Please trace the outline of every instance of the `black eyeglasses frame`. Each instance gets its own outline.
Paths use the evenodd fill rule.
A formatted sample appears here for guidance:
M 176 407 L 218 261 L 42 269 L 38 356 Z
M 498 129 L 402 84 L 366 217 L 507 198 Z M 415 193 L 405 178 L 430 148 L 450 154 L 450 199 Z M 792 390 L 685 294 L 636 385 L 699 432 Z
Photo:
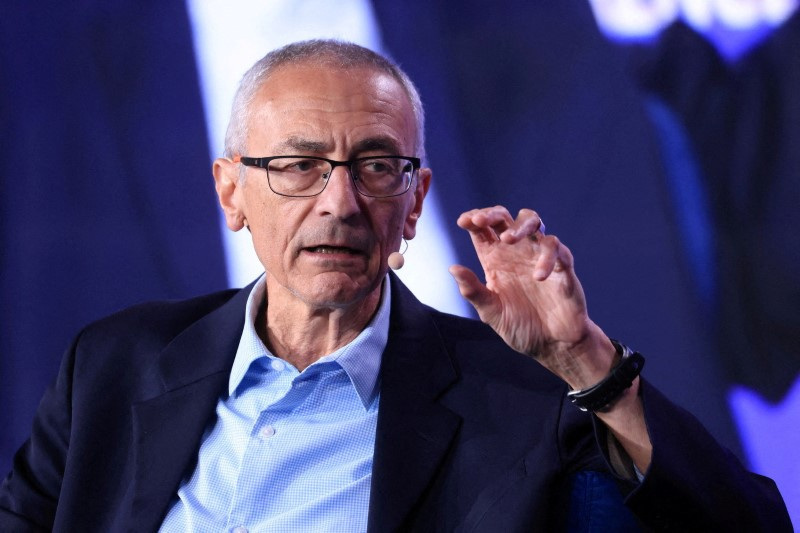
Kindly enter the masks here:
M 389 198 L 399 196 L 406 193 L 411 187 L 413 180 L 421 166 L 421 159 L 416 157 L 396 155 L 379 155 L 355 158 L 345 161 L 335 160 L 317 156 L 295 155 L 285 155 L 262 157 L 236 156 L 232 160 L 247 166 L 261 168 L 265 170 L 269 187 L 274 193 L 284 197 L 299 198 L 308 198 L 317 196 L 323 192 L 327 186 L 328 180 L 319 192 L 309 195 L 290 195 L 276 191 L 270 184 L 268 166 L 270 162 L 277 159 L 290 158 L 310 159 L 324 161 L 331 165 L 331 174 L 337 166 L 344 166 L 348 168 L 350 177 L 357 192 L 363 196 L 375 198 Z M 373 159 L 403 159 L 412 163 L 412 176 L 404 190 L 387 196 L 378 196 L 365 193 L 359 188 L 357 183 L 358 179 L 354 170 L 354 163 Z

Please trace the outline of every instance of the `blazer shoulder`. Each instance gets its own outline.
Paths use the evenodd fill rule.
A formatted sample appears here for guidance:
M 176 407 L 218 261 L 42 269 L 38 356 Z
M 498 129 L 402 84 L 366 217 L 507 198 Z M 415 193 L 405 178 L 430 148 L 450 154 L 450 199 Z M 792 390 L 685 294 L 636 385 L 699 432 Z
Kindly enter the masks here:
M 161 349 L 194 324 L 213 314 L 221 311 L 226 305 L 237 299 L 241 300 L 241 305 L 232 305 L 227 312 L 244 315 L 244 306 L 250 288 L 230 289 L 188 299 L 153 301 L 132 306 L 89 324 L 77 336 L 75 343 L 83 351 L 93 352 L 98 351 L 118 354 L 136 352 L 153 352 Z
M 183 330 L 191 324 L 221 307 L 228 302 L 243 289 L 229 289 L 187 299 L 151 301 L 135 305 L 122 310 L 89 324 L 85 329 L 87 331 L 123 329 L 130 331 L 130 328 L 145 327 L 152 332 L 162 331 L 166 332 Z

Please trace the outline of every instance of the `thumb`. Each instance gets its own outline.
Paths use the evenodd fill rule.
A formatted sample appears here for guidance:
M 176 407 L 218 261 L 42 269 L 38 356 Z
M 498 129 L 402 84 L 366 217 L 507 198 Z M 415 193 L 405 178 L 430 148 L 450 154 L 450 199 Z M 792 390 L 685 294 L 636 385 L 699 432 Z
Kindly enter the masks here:
M 459 265 L 454 265 L 449 268 L 450 274 L 454 277 L 462 296 L 473 305 L 480 316 L 483 311 L 494 303 L 495 295 L 481 282 L 473 271 L 466 267 Z

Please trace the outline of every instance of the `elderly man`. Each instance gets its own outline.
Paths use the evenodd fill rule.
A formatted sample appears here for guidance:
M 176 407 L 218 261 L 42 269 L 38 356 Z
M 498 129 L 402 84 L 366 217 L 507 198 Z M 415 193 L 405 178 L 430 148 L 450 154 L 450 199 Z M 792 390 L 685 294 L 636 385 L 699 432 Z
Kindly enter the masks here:
M 67 353 L 57 380 L 44 398 L 31 433 L 0 493 L 0 529 L 80 531 L 452 531 L 551 530 L 566 523 L 572 505 L 568 491 L 585 472 L 613 472 L 630 509 L 650 528 L 790 530 L 781 499 L 772 482 L 749 474 L 690 417 L 638 378 L 644 358 L 611 340 L 589 319 L 570 251 L 545 229 L 537 213 L 524 209 L 514 218 L 502 206 L 464 212 L 457 224 L 469 232 L 485 272 L 486 284 L 464 266 L 450 269 L 461 291 L 487 325 L 439 313 L 419 303 L 388 270 L 389 258 L 414 233 L 433 174 L 420 164 L 424 151 L 422 107 L 415 88 L 406 75 L 386 59 L 354 44 L 311 40 L 267 54 L 245 76 L 236 97 L 226 142 L 226 157 L 213 162 L 216 190 L 230 230 L 248 229 L 266 274 L 249 287 L 181 302 L 152 303 L 130 309 L 85 328 Z

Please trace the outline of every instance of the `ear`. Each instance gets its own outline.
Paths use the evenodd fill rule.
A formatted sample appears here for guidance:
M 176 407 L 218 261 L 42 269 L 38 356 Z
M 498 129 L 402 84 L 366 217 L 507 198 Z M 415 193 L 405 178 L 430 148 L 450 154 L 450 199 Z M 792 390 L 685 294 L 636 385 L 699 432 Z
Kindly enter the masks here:
M 239 165 L 231 160 L 226 158 L 219 158 L 214 161 L 212 170 L 215 181 L 215 187 L 221 207 L 225 217 L 227 225 L 232 231 L 239 231 L 245 226 L 246 222 L 245 214 L 243 210 L 242 187 L 244 186 L 239 181 Z
M 403 235 L 405 239 L 409 240 L 414 238 L 416 234 L 416 224 L 422 212 L 423 203 L 430 186 L 432 176 L 432 172 L 430 168 L 422 168 L 417 171 L 416 186 L 413 191 L 413 198 L 414 203 L 405 221 Z

